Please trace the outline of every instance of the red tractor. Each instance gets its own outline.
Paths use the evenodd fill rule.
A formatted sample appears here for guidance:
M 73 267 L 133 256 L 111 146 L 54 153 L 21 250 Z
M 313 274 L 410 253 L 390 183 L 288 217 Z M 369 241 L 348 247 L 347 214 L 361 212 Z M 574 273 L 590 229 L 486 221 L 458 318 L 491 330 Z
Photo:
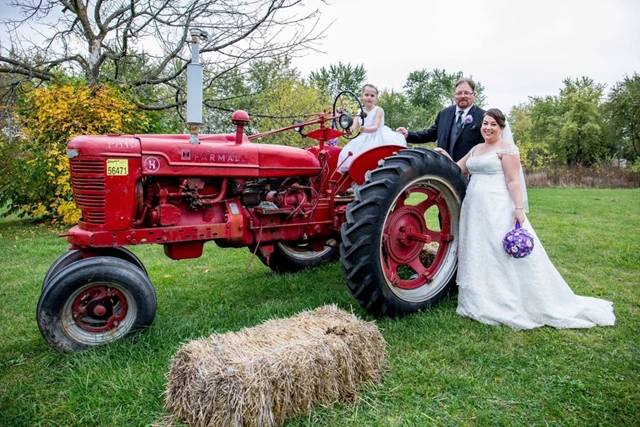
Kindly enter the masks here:
M 142 262 L 126 246 L 161 243 L 168 258 L 176 260 L 201 257 L 205 243 L 214 240 L 219 247 L 248 247 L 264 264 L 277 272 L 295 272 L 340 257 L 347 285 L 360 305 L 373 316 L 400 316 L 428 308 L 446 295 L 455 280 L 459 209 L 468 183 L 455 164 L 435 151 L 383 145 L 355 157 L 346 174 L 336 172 L 340 147 L 327 145 L 327 141 L 347 134 L 353 117 L 341 110 L 342 98 L 356 96 L 343 91 L 336 100 L 332 113 L 322 112 L 311 119 L 267 134 L 294 129 L 319 142 L 307 149 L 251 142 L 264 134 L 244 135 L 249 116 L 238 110 L 232 116 L 236 134 L 194 135 L 114 135 L 74 137 L 67 146 L 74 200 L 83 214 L 78 224 L 63 234 L 71 249 L 59 257 L 47 272 L 37 310 L 37 321 L 43 337 L 59 351 L 77 351 L 116 340 L 152 324 L 156 310 L 156 294 Z M 359 184 L 354 193 L 349 191 L 352 182 Z

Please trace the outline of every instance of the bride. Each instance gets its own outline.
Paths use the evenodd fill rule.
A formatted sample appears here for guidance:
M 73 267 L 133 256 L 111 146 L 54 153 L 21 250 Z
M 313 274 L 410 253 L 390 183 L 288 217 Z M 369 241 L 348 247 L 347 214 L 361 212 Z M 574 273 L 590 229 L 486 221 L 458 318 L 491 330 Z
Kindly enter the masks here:
M 514 329 L 527 329 L 548 325 L 557 328 L 587 328 L 599 325 L 614 325 L 615 319 L 611 302 L 589 297 L 575 295 L 551 262 L 526 217 L 527 202 L 518 149 L 514 144 L 508 128 L 503 139 L 502 133 L 507 125 L 504 114 L 499 109 L 490 109 L 484 115 L 481 132 L 486 142 L 476 146 L 457 163 L 464 173 L 472 175 L 462 207 L 460 219 L 459 262 L 457 282 L 459 289 L 457 313 L 490 325 L 504 324 Z M 505 234 L 514 227 L 516 220 L 534 237 L 534 249 L 528 257 L 518 259 L 510 257 L 503 251 L 502 240 Z M 446 155 L 443 149 L 436 150 Z

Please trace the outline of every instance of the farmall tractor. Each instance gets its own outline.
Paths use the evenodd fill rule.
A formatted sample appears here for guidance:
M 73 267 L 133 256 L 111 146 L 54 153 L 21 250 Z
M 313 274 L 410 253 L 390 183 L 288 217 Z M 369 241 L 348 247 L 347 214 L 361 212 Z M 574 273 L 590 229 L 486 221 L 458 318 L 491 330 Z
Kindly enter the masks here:
M 37 308 L 38 327 L 46 341 L 59 351 L 76 351 L 111 342 L 152 325 L 156 310 L 156 293 L 142 262 L 126 246 L 161 244 L 167 257 L 177 260 L 201 257 L 205 242 L 214 241 L 219 247 L 246 247 L 276 273 L 293 273 L 340 257 L 346 284 L 359 304 L 373 316 L 400 316 L 426 309 L 445 296 L 455 282 L 459 211 L 468 181 L 453 162 L 435 151 L 384 145 L 355 156 L 346 174 L 337 172 L 340 147 L 327 145 L 327 140 L 349 135 L 353 116 L 345 112 L 347 103 L 360 103 L 356 96 L 346 91 L 337 96 L 331 112 L 325 111 L 291 126 L 262 134 L 244 135 L 250 116 L 239 110 L 230 117 L 236 128 L 235 134 L 197 134 L 197 125 L 201 122 L 202 70 L 198 60 L 198 41 L 202 34 L 192 29 L 193 60 L 189 67 L 187 121 L 192 127 L 192 135 L 114 135 L 74 137 L 67 145 L 74 201 L 83 214 L 78 224 L 60 236 L 68 240 L 70 249 L 54 262 L 46 274 Z M 255 138 L 293 129 L 318 143 L 306 149 L 252 142 Z

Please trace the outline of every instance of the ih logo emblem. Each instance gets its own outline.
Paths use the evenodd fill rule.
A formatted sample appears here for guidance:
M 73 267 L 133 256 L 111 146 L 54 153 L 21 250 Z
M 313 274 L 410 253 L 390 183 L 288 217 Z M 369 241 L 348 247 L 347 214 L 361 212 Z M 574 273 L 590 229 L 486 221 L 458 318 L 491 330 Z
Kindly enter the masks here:
M 144 169 L 148 172 L 152 172 L 150 173 L 157 172 L 160 168 L 160 164 L 159 160 L 155 157 L 146 157 L 144 161 Z
M 188 149 L 183 149 L 181 153 L 181 159 L 184 161 L 190 161 L 191 159 L 191 151 Z

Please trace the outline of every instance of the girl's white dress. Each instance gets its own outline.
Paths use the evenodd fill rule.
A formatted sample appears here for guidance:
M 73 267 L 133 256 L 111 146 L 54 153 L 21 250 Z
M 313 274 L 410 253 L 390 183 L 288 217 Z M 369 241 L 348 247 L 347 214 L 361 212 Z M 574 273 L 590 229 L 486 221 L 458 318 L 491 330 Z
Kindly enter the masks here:
M 462 207 L 460 219 L 459 262 L 457 281 L 459 289 L 457 313 L 487 324 L 503 324 L 515 329 L 528 329 L 546 325 L 558 328 L 587 328 L 599 325 L 614 325 L 615 319 L 611 302 L 594 298 L 575 295 L 549 259 L 540 241 L 528 220 L 522 225 L 534 238 L 534 248 L 531 254 L 524 258 L 516 259 L 507 255 L 502 246 L 502 240 L 505 234 L 513 228 L 513 217 L 514 205 L 507 188 L 499 153 L 518 154 L 518 149 L 515 145 L 479 156 L 472 156 L 466 162 L 471 178 Z
M 406 147 L 406 140 L 401 134 L 392 130 L 388 127 L 384 125 L 384 110 L 378 106 L 374 106 L 374 108 L 368 113 L 364 120 L 364 127 L 373 127 L 374 119 L 379 108 L 382 112 L 382 119 L 376 132 L 368 133 L 362 133 L 357 137 L 352 140 L 341 150 L 338 161 L 338 171 L 342 173 L 347 171 L 351 162 L 355 157 L 363 152 L 375 147 L 383 145 L 402 145 Z M 360 121 L 360 117 L 356 117 L 356 120 Z

